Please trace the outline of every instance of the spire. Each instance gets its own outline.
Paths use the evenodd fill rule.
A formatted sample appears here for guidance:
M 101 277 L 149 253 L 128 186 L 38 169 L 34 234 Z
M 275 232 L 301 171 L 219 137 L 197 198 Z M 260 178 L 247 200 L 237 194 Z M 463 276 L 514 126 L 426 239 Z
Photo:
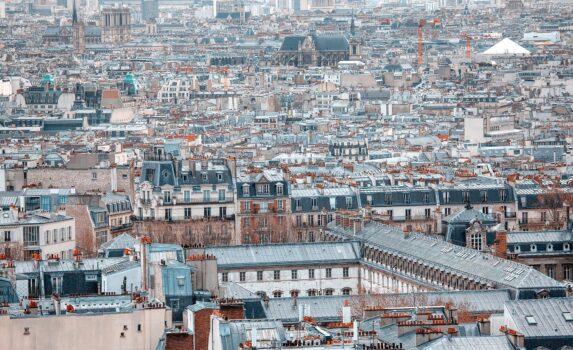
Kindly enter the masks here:
M 355 36 L 355 23 L 354 14 L 352 11 L 352 16 L 350 28 L 350 32 L 352 36 Z
M 72 18 L 72 22 L 73 24 L 77 24 L 78 23 L 78 19 L 76 6 L 76 2 L 77 1 L 73 0 L 73 7 Z

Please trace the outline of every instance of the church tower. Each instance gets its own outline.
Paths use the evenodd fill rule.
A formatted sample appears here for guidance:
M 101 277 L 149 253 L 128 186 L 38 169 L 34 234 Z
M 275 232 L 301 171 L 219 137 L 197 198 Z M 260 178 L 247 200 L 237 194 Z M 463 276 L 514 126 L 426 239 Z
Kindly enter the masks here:
M 73 44 L 74 54 L 78 55 L 82 55 L 85 51 L 85 27 L 83 22 L 78 19 L 77 9 L 75 0 L 73 4 L 72 21 L 72 40 Z

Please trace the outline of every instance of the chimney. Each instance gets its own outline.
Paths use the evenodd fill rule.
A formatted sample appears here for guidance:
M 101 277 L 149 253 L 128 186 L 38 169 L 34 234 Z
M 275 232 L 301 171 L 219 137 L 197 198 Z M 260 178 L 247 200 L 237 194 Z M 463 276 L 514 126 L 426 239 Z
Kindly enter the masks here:
M 491 335 L 491 323 L 490 319 L 486 319 L 482 318 L 483 319 L 478 320 L 478 327 L 481 335 L 487 335 L 487 336 Z
M 111 185 L 111 190 L 112 192 L 116 192 L 117 190 L 117 168 L 116 164 L 112 164 L 111 167 L 111 181 L 110 179 Z
M 60 316 L 61 314 L 61 302 L 60 298 L 57 294 L 53 294 L 52 297 L 53 304 L 56 316 Z
M 352 317 L 351 308 L 348 300 L 345 300 L 342 309 L 342 322 L 345 323 L 351 323 L 352 321 Z
M 507 254 L 507 231 L 503 230 L 500 230 L 496 232 L 495 246 L 494 244 L 495 250 L 494 255 L 501 258 L 506 258 Z
M 356 235 L 360 233 L 363 227 L 363 222 L 361 218 L 357 217 L 353 219 L 353 231 L 354 235 Z
M 404 227 L 403 230 L 404 235 L 404 239 L 408 239 L 410 235 L 410 229 L 409 231 L 408 227 Z
M 426 343 L 441 337 L 443 336 L 442 330 L 438 328 L 419 328 L 417 329 L 416 330 L 416 346 L 419 346 Z

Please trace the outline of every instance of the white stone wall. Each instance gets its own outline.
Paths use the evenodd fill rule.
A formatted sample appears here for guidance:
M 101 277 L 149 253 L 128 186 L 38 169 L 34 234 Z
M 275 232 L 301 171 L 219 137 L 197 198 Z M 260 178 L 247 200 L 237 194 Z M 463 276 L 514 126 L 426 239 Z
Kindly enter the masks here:
M 250 291 L 255 293 L 261 291 L 266 293 L 269 297 L 273 297 L 274 291 L 282 291 L 284 297 L 290 296 L 290 292 L 295 290 L 299 291 L 299 296 L 307 296 L 309 290 L 321 291 L 324 295 L 326 289 L 333 289 L 333 295 L 343 295 L 343 288 L 351 288 L 350 294 L 357 294 L 360 284 L 360 267 L 356 264 L 349 264 L 346 265 L 318 266 L 320 265 L 277 267 L 254 269 L 219 270 L 218 276 L 220 285 L 225 286 L 226 282 L 223 282 L 223 273 L 228 273 L 228 281 L 236 283 Z M 274 270 L 280 270 L 280 280 L 274 280 Z M 262 281 L 257 281 L 257 271 L 263 271 L 263 277 Z M 332 268 L 332 277 L 326 278 L 326 268 Z M 348 267 L 348 277 L 343 277 L 343 267 Z M 314 278 L 309 278 L 309 269 L 314 269 Z M 297 279 L 292 279 L 292 270 L 297 270 Z M 245 281 L 240 281 L 240 273 L 245 271 Z

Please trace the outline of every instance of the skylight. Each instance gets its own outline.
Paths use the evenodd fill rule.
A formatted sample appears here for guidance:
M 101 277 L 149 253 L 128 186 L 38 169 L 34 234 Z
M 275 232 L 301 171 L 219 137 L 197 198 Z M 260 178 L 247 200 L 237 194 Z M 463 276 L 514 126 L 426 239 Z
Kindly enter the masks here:
M 537 323 L 534 317 L 532 316 L 526 316 L 525 318 L 529 325 L 536 325 Z
M 571 312 L 563 312 L 563 317 L 564 317 L 566 321 L 573 321 L 573 314 L 572 316 Z

